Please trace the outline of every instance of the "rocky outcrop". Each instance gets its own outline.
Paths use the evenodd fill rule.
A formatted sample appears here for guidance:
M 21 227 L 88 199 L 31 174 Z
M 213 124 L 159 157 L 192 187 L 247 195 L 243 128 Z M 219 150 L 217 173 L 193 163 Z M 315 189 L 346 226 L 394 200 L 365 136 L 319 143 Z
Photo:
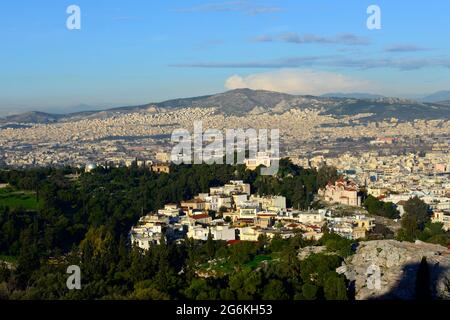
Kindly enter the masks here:
M 377 299 L 416 299 L 416 279 L 421 261 L 424 256 L 428 264 L 429 279 L 427 279 L 432 297 L 436 299 L 450 299 L 450 250 L 442 246 L 420 242 L 413 243 L 390 240 L 373 241 L 361 242 L 355 254 L 345 260 L 342 267 L 338 268 L 337 272 L 344 274 L 354 287 L 356 300 Z
M 326 253 L 326 247 L 324 246 L 309 246 L 307 247 L 306 247 L 299 249 L 298 254 L 298 258 L 301 260 L 303 260 L 307 258 L 312 254 L 315 254 Z
M 5 261 L 0 260 L 0 267 L 1 269 L 4 265 L 7 269 L 11 270 L 15 270 L 15 266 L 12 263 Z

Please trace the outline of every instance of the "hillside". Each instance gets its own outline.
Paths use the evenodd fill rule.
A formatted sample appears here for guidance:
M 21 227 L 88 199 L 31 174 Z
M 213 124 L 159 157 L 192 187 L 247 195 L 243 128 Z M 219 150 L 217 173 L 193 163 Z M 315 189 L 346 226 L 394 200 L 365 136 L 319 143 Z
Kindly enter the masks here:
M 44 113 L 44 112 L 31 111 L 31 112 L 22 113 L 22 114 L 8 116 L 3 119 L 3 122 L 10 123 L 49 123 L 56 122 L 61 119 L 64 115 Z
M 439 104 L 446 105 L 450 106 L 450 100 L 446 100 L 448 101 L 441 101 L 437 103 Z
M 422 97 L 422 101 L 427 102 L 433 103 L 438 102 L 450 100 L 450 91 L 441 91 L 434 93 L 423 98 Z
M 282 113 L 291 109 L 312 109 L 321 110 L 323 114 L 329 114 L 337 117 L 365 113 L 372 113 L 371 117 L 365 119 L 369 121 L 396 118 L 400 120 L 425 119 L 450 119 L 450 103 L 424 103 L 406 99 L 375 97 L 368 99 L 329 97 L 301 96 L 261 90 L 237 89 L 226 92 L 212 95 L 177 99 L 137 106 L 129 106 L 97 111 L 89 111 L 66 114 L 51 114 L 40 112 L 30 112 L 4 118 L 2 123 L 50 123 L 58 121 L 71 121 L 89 118 L 103 118 L 119 113 L 150 112 L 157 112 L 161 110 L 194 107 L 206 108 L 213 107 L 224 114 L 244 116 L 250 113 L 254 114 L 266 112 L 273 113 Z
M 439 245 L 430 244 L 417 241 L 416 243 L 400 242 L 393 240 L 379 240 L 373 241 L 361 242 L 356 253 L 348 258 L 338 272 L 345 274 L 348 280 L 354 283 L 355 287 L 356 300 L 381 299 L 403 299 L 410 300 L 415 298 L 416 290 L 416 279 L 422 258 L 425 257 L 427 262 L 430 275 L 430 283 L 432 298 L 439 299 L 450 299 L 450 250 Z M 368 270 L 377 270 L 373 268 L 379 268 L 380 274 L 380 288 L 375 286 L 372 288 L 368 286 Z
M 367 93 L 343 93 L 337 92 L 339 93 L 329 93 L 321 95 L 321 97 L 330 98 L 342 98 L 361 99 L 375 99 L 382 98 L 385 96 L 375 94 Z

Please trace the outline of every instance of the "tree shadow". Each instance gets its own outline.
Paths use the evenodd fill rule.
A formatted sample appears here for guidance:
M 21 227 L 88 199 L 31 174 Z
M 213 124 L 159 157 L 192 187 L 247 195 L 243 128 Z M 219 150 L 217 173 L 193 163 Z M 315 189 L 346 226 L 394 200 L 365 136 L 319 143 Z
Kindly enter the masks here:
M 441 266 L 439 262 L 430 262 L 423 256 L 421 263 L 413 263 L 405 265 L 402 270 L 402 277 L 392 289 L 387 293 L 369 300 L 434 300 L 442 298 L 442 291 L 447 291 L 447 296 L 450 295 L 450 281 L 445 282 L 441 279 L 448 270 L 448 268 Z

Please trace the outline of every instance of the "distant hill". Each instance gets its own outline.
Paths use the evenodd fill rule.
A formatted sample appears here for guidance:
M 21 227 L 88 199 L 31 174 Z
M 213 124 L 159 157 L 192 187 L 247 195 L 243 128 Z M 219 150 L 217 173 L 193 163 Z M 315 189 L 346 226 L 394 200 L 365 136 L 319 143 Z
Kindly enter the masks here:
M 23 113 L 21 114 L 8 116 L 4 118 L 2 122 L 11 123 L 50 123 L 59 121 L 60 119 L 64 117 L 64 115 L 56 114 L 45 113 L 43 112 L 32 111 L 30 112 Z
M 380 120 L 394 118 L 404 121 L 418 119 L 450 119 L 450 105 L 441 105 L 415 102 L 402 99 L 382 98 L 384 99 L 368 100 L 356 100 L 328 110 L 328 112 L 334 115 L 355 115 L 361 113 L 373 113 L 374 115 L 367 120 Z
M 105 108 L 101 108 L 94 106 L 86 104 L 77 104 L 77 105 L 62 107 L 55 107 L 44 110 L 48 113 L 65 114 L 74 113 L 90 111 L 102 110 Z
M 425 102 L 433 103 L 437 102 L 446 101 L 450 100 L 450 91 L 440 91 L 424 97 L 423 96 L 422 101 Z
M 288 94 L 261 90 L 241 89 L 237 89 L 221 93 L 212 95 L 190 98 L 176 99 L 154 104 L 158 107 L 163 108 L 205 107 L 216 107 L 223 112 L 227 114 L 244 114 L 251 111 L 255 108 L 260 107 L 267 109 L 272 108 L 280 103 L 293 100 L 296 97 Z
M 191 107 L 198 107 L 202 108 L 211 107 L 217 108 L 218 112 L 228 115 L 237 115 L 244 116 L 248 114 L 275 113 L 282 113 L 291 109 L 312 109 L 321 110 L 323 114 L 338 116 L 354 115 L 364 113 L 374 114 L 365 120 L 378 120 L 396 118 L 400 120 L 423 119 L 450 119 L 450 104 L 442 103 L 427 103 L 397 98 L 388 98 L 372 95 L 370 99 L 365 98 L 339 97 L 323 97 L 293 95 L 262 90 L 237 89 L 222 93 L 197 97 L 175 99 L 162 102 L 153 103 L 137 106 L 129 106 L 98 111 L 88 111 L 66 114 L 51 114 L 40 112 L 30 112 L 14 116 L 10 116 L 3 119 L 2 123 L 49 123 L 59 121 L 70 121 L 93 118 L 105 118 L 115 114 L 119 114 L 139 112 L 157 112 L 169 109 L 177 109 Z
M 439 104 L 445 105 L 449 105 L 450 107 L 450 100 L 446 100 L 448 101 L 442 101 L 436 102 Z
M 367 93 L 329 93 L 321 95 L 321 97 L 332 98 L 344 98 L 363 99 L 375 99 L 382 98 L 385 96 L 375 94 Z

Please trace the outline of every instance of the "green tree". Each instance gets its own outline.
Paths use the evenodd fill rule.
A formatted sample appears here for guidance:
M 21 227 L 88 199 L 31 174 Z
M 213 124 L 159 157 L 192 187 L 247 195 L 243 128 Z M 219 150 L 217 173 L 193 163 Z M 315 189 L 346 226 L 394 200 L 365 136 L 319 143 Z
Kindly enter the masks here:
M 396 209 L 394 204 L 390 202 L 384 202 L 377 199 L 371 195 L 369 195 L 366 199 L 363 204 L 364 206 L 370 214 L 375 215 L 386 217 L 392 219 L 396 219 L 400 217 L 400 212 Z
M 189 286 L 184 292 L 185 295 L 188 299 L 193 300 L 214 300 L 218 298 L 219 297 L 219 293 L 216 289 L 211 287 L 205 279 L 199 279 L 197 278 L 192 280 Z
M 325 165 L 325 166 L 320 167 L 317 173 L 317 184 L 319 188 L 323 188 L 329 183 L 334 183 L 338 180 L 339 176 L 335 167 Z
M 135 290 L 132 296 L 133 299 L 140 300 L 170 300 L 171 296 L 166 293 L 162 292 L 157 288 L 156 288 L 154 283 L 153 282 L 149 280 L 145 280 L 147 281 L 138 282 L 135 286 Z
M 317 299 L 318 287 L 312 284 L 308 283 L 307 283 L 302 286 L 302 294 L 305 300 L 315 300 Z
M 398 233 L 397 238 L 402 241 L 414 241 L 418 236 L 420 232 L 417 221 L 418 220 L 414 217 L 406 214 L 402 217 L 401 224 L 401 228 Z
M 207 255 L 211 258 L 214 257 L 215 251 L 215 245 L 211 232 L 211 230 L 209 230 L 207 239 L 206 244 L 206 251 Z
M 229 282 L 229 287 L 230 289 L 238 300 L 252 300 L 257 298 L 260 289 L 262 284 L 262 276 L 260 272 L 251 271 L 247 269 L 236 273 L 230 277 Z
M 352 249 L 353 241 L 352 241 L 341 236 L 335 233 L 325 233 L 321 239 L 320 242 L 326 246 L 328 251 L 336 252 L 337 253 L 342 257 L 344 258 L 352 254 Z
M 416 221 L 419 229 L 422 230 L 426 223 L 430 220 L 430 216 L 428 212 L 428 205 L 420 199 L 418 197 L 414 197 L 414 198 L 409 199 L 404 205 L 405 214 L 410 217 L 414 217 Z
M 428 206 L 421 200 L 417 196 L 408 200 L 404 205 L 405 214 L 403 216 L 401 222 L 402 227 L 397 236 L 399 240 L 410 241 L 414 241 L 420 236 L 421 232 L 425 228 L 426 224 L 430 221 L 430 217 L 428 213 Z
M 346 287 L 345 280 L 335 272 L 331 272 L 325 277 L 324 288 L 324 295 L 327 300 L 348 300 Z
M 287 294 L 285 290 L 285 286 L 282 281 L 275 279 L 269 281 L 269 282 L 265 287 L 263 293 L 262 299 L 265 300 L 285 300 L 289 299 L 289 295 Z

